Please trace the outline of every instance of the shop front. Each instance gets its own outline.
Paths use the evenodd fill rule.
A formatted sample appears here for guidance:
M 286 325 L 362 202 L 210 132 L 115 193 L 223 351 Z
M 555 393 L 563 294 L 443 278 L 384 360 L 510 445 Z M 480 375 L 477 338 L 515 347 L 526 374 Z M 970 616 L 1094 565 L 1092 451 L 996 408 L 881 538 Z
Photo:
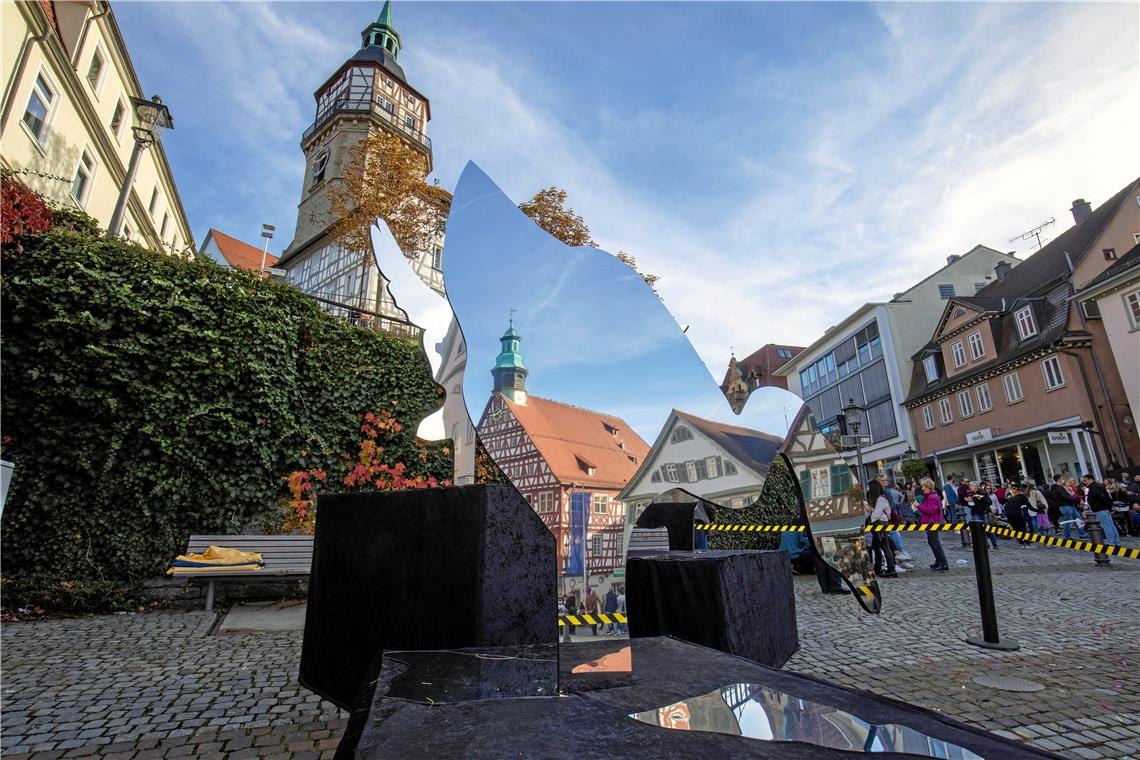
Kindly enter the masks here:
M 1000 435 L 988 428 L 968 433 L 966 445 L 932 453 L 942 483 L 951 477 L 967 477 L 975 481 L 988 480 L 995 483 L 1016 480 L 1034 479 L 1039 484 L 1051 482 L 1054 475 L 1077 479 L 1084 473 L 1091 473 L 1099 480 L 1102 476 L 1100 462 L 1093 443 L 1092 434 L 1082 426 L 1079 418 L 1071 418 L 1038 428 Z

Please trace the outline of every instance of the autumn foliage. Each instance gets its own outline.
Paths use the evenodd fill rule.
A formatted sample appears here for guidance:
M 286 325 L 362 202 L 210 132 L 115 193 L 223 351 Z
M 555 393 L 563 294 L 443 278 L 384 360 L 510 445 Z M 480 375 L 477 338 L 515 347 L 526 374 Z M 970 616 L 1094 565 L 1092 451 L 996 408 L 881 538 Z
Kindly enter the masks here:
M 20 240 L 25 237 L 43 234 L 52 228 L 54 215 L 44 198 L 5 173 L 0 191 L 0 245 L 21 247 Z
M 329 478 L 327 471 L 321 468 L 294 471 L 284 478 L 290 493 L 282 526 L 282 531 L 312 533 L 315 526 L 316 499 L 320 490 L 335 490 L 342 492 L 380 491 L 431 488 L 450 485 L 450 480 L 439 481 L 432 475 L 409 475 L 407 466 L 401 461 L 390 465 L 382 460 L 386 449 L 383 443 L 387 438 L 400 434 L 404 426 L 389 412 L 383 409 L 379 414 L 368 412 L 359 430 L 362 436 L 356 460 L 345 460 L 346 473 L 340 478 Z M 326 484 L 332 484 L 333 488 L 329 489 Z

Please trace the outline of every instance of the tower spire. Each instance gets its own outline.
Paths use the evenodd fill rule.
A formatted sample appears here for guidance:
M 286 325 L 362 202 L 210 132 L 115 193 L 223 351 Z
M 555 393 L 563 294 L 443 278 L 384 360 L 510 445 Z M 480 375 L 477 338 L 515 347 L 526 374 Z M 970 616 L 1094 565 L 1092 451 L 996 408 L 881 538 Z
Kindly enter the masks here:
M 394 59 L 398 58 L 398 54 L 401 48 L 401 42 L 399 34 L 395 31 L 392 20 L 391 0 L 386 0 L 376 21 L 371 24 L 362 31 L 362 47 L 378 47 L 388 52 Z
M 494 379 L 494 390 L 517 404 L 526 405 L 527 396 L 525 381 L 529 371 L 524 365 L 520 350 L 521 337 L 513 325 L 513 309 L 509 326 L 501 338 L 501 351 L 491 372 Z

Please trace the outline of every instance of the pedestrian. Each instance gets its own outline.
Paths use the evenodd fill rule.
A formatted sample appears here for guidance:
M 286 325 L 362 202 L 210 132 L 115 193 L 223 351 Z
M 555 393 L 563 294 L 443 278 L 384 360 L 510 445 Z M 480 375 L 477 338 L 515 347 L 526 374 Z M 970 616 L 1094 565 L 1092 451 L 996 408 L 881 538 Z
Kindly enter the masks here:
M 961 502 L 966 512 L 967 522 L 975 522 L 988 523 L 990 514 L 993 504 L 988 493 L 985 493 L 985 486 L 980 487 L 976 482 L 969 485 L 970 490 L 965 499 Z M 998 549 L 995 535 L 988 532 L 988 537 L 994 549 Z
M 620 587 L 617 599 L 617 603 L 618 607 L 617 612 L 624 617 L 627 617 L 626 602 L 626 597 L 624 591 L 624 587 Z M 618 631 L 619 635 L 627 633 L 628 630 L 627 623 L 618 622 Z
M 915 502 L 921 524 L 931 524 L 938 523 L 942 515 L 942 508 L 941 499 L 936 491 L 934 482 L 929 478 L 922 478 L 919 483 L 923 493 L 923 498 L 921 502 Z M 945 553 L 941 544 L 939 532 L 932 530 L 926 533 L 928 544 L 933 554 L 934 562 L 930 567 L 934 572 L 943 572 L 949 569 Z
M 1063 529 L 1064 539 L 1071 539 L 1074 526 L 1080 539 L 1088 540 L 1089 536 L 1085 530 L 1077 506 L 1079 502 L 1075 495 L 1067 488 L 1062 475 L 1055 475 L 1053 485 L 1046 494 L 1048 500 L 1051 506 L 1056 505 L 1059 512 L 1059 527 Z
M 885 474 L 880 473 L 876 478 L 868 482 L 868 502 L 871 506 L 869 521 L 872 528 L 877 528 L 872 533 L 872 550 L 876 574 L 885 578 L 896 578 L 898 575 L 895 564 L 895 554 L 884 529 L 890 524 L 891 510 L 890 503 L 884 492 L 883 488 L 887 480 Z
M 612 585 L 605 595 L 603 610 L 606 615 L 611 616 L 618 610 L 617 595 Z M 602 631 L 608 635 L 616 635 L 617 631 L 616 626 L 616 621 L 613 621 L 608 624 L 608 630 Z
M 1092 476 L 1086 473 L 1082 477 L 1081 482 L 1087 493 L 1087 500 L 1089 508 L 1100 524 L 1104 533 L 1104 540 L 1107 545 L 1120 546 L 1120 536 L 1112 516 L 1112 501 L 1106 488 L 1103 484 L 1096 482 Z
M 945 522 L 955 522 L 958 502 L 958 489 L 956 483 L 956 477 L 952 474 L 946 483 L 943 487 L 943 491 L 945 500 L 947 513 L 945 516 Z M 917 503 L 922 500 L 921 493 L 915 494 L 913 501 Z
M 787 552 L 794 574 L 810 574 L 815 572 L 815 562 L 804 531 L 784 531 L 777 550 Z
M 577 604 L 576 597 L 573 592 L 568 592 L 565 597 L 564 602 L 564 606 L 566 610 L 566 614 L 570 616 L 576 616 L 577 612 Z M 569 634 L 575 633 L 577 627 L 567 623 L 567 629 Z
M 591 587 L 586 587 L 586 595 L 583 606 L 583 614 L 587 615 L 596 616 L 600 610 L 600 604 L 599 599 Z M 596 636 L 598 627 L 597 622 L 590 624 L 592 635 Z
M 1019 544 L 1023 546 L 1031 543 L 1023 536 L 1028 532 L 1027 525 L 1029 501 L 1017 485 L 1010 485 L 1004 507 L 1007 518 L 1013 530 L 1020 534 L 1017 539 Z
M 1051 527 L 1048 515 L 1048 503 L 1040 489 L 1038 488 L 1035 480 L 1029 478 L 1023 491 L 1029 503 L 1028 513 L 1033 532 L 1047 535 Z

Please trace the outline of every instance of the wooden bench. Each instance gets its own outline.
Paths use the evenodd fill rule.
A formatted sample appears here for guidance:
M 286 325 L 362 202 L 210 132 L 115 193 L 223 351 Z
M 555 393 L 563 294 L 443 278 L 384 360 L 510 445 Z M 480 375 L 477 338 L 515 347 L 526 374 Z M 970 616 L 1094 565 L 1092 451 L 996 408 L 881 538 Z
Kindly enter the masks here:
M 265 564 L 261 569 L 252 571 L 194 571 L 178 572 L 176 576 L 192 579 L 206 579 L 208 583 L 205 609 L 208 613 L 213 610 L 215 587 L 216 581 L 246 581 L 264 578 L 307 578 L 311 571 L 313 548 L 313 537 L 308 535 L 196 535 L 189 538 L 187 553 L 202 553 L 211 545 L 237 549 L 246 552 L 256 552 L 261 554 Z

